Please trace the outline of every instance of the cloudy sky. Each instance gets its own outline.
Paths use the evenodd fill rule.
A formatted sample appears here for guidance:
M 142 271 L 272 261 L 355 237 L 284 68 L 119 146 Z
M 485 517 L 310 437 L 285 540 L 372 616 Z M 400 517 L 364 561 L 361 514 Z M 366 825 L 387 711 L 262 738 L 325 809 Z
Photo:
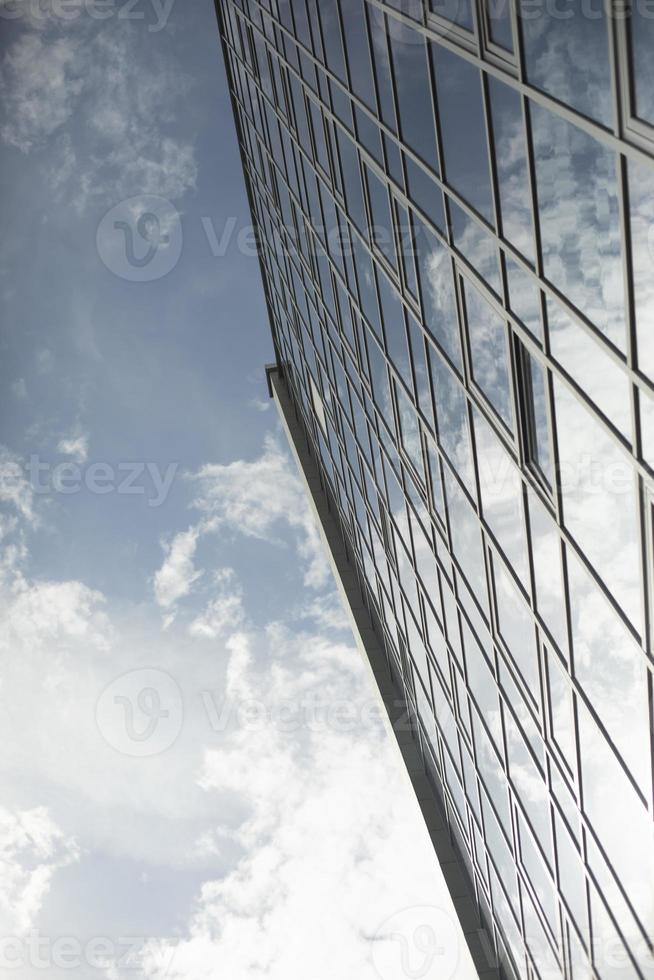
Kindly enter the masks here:
M 0 0 L 0 170 L 5 223 L 0 248 L 1 372 L 0 757 L 3 791 L 0 810 L 0 974 L 26 977 L 140 978 L 373 978 L 473 976 L 423 825 L 356 652 L 266 388 L 262 367 L 272 356 L 211 0 L 6 0 Z M 436 934 L 443 940 L 435 952 L 425 939 Z

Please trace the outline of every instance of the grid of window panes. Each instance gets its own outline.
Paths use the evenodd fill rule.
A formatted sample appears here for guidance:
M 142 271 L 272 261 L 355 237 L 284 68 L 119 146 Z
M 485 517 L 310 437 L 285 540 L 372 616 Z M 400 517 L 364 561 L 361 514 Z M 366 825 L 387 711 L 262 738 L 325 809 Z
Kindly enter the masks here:
M 495 943 L 519 977 L 647 977 L 654 970 L 654 848 L 652 788 L 652 601 L 654 414 L 654 28 L 644 2 L 609 16 L 603 0 L 512 0 L 322 0 L 223 0 L 218 7 L 246 177 L 261 244 L 262 267 L 276 350 L 331 491 L 417 716 L 423 752 L 443 791 Z

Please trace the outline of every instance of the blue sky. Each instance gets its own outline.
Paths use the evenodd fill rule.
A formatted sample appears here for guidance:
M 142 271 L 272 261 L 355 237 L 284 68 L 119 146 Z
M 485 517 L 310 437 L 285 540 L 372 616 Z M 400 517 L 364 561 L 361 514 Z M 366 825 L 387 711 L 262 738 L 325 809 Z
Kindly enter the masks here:
M 263 367 L 273 354 L 256 261 L 237 236 L 250 222 L 210 0 L 172 3 L 0 2 L 0 166 L 6 231 L 0 243 L 1 379 L 0 447 L 2 668 L 0 730 L 3 801 L 0 807 L 0 975 L 65 977 L 272 978 L 401 977 L 401 948 L 388 935 L 405 935 L 413 968 L 429 977 L 472 976 L 424 828 L 352 640 L 266 388 Z M 129 219 L 134 197 L 159 218 L 165 276 L 147 282 L 148 266 L 125 265 L 126 232 L 113 223 Z M 412 947 L 416 926 L 427 922 L 445 939 L 445 954 Z M 220 256 L 214 246 L 227 224 L 232 233 Z M 137 261 L 148 245 L 135 236 Z

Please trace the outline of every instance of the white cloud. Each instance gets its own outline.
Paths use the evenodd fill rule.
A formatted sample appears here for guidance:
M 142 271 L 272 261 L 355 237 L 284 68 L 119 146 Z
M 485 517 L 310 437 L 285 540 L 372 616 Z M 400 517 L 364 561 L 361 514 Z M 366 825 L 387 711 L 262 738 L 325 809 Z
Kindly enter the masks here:
M 454 914 L 404 775 L 379 723 L 362 723 L 357 714 L 370 697 L 366 678 L 351 647 L 331 644 L 310 635 L 297 636 L 278 626 L 266 635 L 265 656 L 256 649 L 262 638 L 243 634 L 231 637 L 227 690 L 232 697 L 266 705 L 263 724 L 235 728 L 220 749 L 206 751 L 200 781 L 206 792 L 219 800 L 223 792 L 240 793 L 250 812 L 236 834 L 247 854 L 229 874 L 204 884 L 185 936 L 176 944 L 150 943 L 143 967 L 147 977 L 168 953 L 170 980 L 211 980 L 218 962 L 222 973 L 244 980 L 299 980 L 309 974 L 316 980 L 330 980 L 335 976 L 380 980 L 371 959 L 376 936 L 387 917 L 419 905 L 439 906 L 453 918 Z M 315 714 L 314 728 L 304 722 L 297 730 L 288 726 L 288 709 L 317 697 L 323 705 L 350 704 L 354 723 L 339 725 L 337 716 Z M 457 977 L 474 977 L 472 966 L 454 928 L 448 942 L 455 942 L 459 963 Z
M 5 142 L 27 152 L 52 134 L 70 118 L 83 85 L 79 73 L 81 55 L 77 41 L 70 37 L 57 39 L 47 43 L 35 33 L 29 32 L 19 37 L 5 54 L 0 75 L 0 88 L 5 104 L 6 120 L 0 129 L 0 135 Z
M 66 837 L 53 821 L 46 808 L 41 807 L 15 812 L 0 806 L 0 930 L 3 936 L 23 936 L 34 928 L 44 898 L 49 890 L 54 873 L 79 858 L 79 851 L 74 841 Z
M 57 449 L 60 454 L 71 456 L 77 463 L 82 464 L 88 459 L 88 448 L 89 438 L 87 434 L 77 434 L 61 439 L 58 444 Z
M 289 537 L 294 550 L 280 557 L 310 567 L 309 517 L 299 484 L 279 450 L 269 444 L 260 460 L 212 469 L 199 480 L 208 520 L 174 535 L 155 580 L 157 605 L 171 613 L 204 571 L 209 599 L 201 613 L 163 633 L 149 609 L 123 610 L 80 582 L 38 582 L 20 571 L 20 553 L 0 593 L 1 653 L 5 667 L 0 696 L 0 772 L 9 790 L 28 783 L 37 801 L 51 807 L 51 819 L 84 850 L 78 866 L 69 873 L 85 898 L 98 886 L 84 856 L 102 854 L 104 861 L 135 861 L 135 883 L 150 865 L 153 879 L 183 868 L 205 876 L 192 905 L 175 905 L 181 943 L 150 942 L 140 973 L 131 967 L 126 976 L 156 976 L 157 965 L 172 955 L 169 980 L 197 980 L 214 975 L 217 961 L 226 975 L 255 980 L 260 965 L 270 980 L 304 978 L 309 962 L 316 980 L 336 976 L 374 977 L 371 938 L 387 916 L 407 906 L 447 903 L 434 855 L 395 751 L 384 734 L 359 656 L 352 643 L 327 641 L 311 628 L 299 633 L 280 622 L 259 630 L 251 626 L 257 594 L 241 588 L 231 568 L 199 567 L 198 543 L 203 535 L 243 535 L 277 542 Z M 155 664 L 178 683 L 184 700 L 184 725 L 175 744 L 157 756 L 129 759 L 104 742 L 93 712 L 101 691 L 124 674 Z M 15 895 L 23 895 L 23 921 L 40 928 L 39 907 L 49 885 L 48 916 L 63 902 L 60 921 L 75 928 L 48 867 L 30 882 L 14 873 Z M 226 725 L 214 727 L 202 696 L 207 691 L 228 708 Z M 102 928 L 107 936 L 122 914 L 107 899 Z M 220 636 L 225 657 L 207 656 L 207 639 Z M 306 617 L 329 615 L 333 600 L 326 598 Z M 61 864 L 57 850 L 29 866 Z M 281 607 L 278 617 L 297 623 L 297 610 Z M 283 503 L 267 499 L 280 488 Z M 106 976 L 122 977 L 117 964 Z M 256 493 L 247 483 L 261 477 Z
M 5 447 L 0 446 L 0 503 L 9 504 L 24 518 L 30 521 L 34 519 L 33 504 L 33 490 L 26 475 L 21 459 Z
M 200 638 L 215 639 L 239 628 L 244 623 L 245 615 L 241 588 L 235 577 L 234 569 L 225 568 L 217 570 L 214 574 L 214 586 L 217 591 L 217 595 L 211 599 L 203 613 L 192 621 L 189 627 L 190 635 Z
M 280 542 L 280 531 L 289 529 L 293 532 L 296 547 L 303 561 L 305 584 L 312 588 L 322 588 L 329 580 L 329 569 L 316 524 L 309 507 L 306 494 L 289 456 L 283 452 L 273 438 L 267 437 L 262 455 L 253 461 L 240 460 L 227 464 L 206 464 L 192 478 L 197 485 L 197 495 L 194 501 L 194 507 L 215 521 L 215 527 L 226 527 L 237 533 L 271 542 Z
M 193 561 L 200 532 L 200 527 L 189 527 L 187 531 L 178 533 L 168 545 L 163 545 L 167 553 L 165 560 L 160 569 L 155 573 L 154 582 L 155 597 L 159 606 L 167 610 L 174 606 L 180 598 L 187 596 L 195 583 L 202 573 L 196 570 Z

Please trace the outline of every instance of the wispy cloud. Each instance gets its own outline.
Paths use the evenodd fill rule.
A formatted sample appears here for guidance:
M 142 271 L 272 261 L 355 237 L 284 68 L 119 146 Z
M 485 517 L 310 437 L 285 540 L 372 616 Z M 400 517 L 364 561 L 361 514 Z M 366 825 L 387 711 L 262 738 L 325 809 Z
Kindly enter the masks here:
M 177 200 L 196 185 L 197 167 L 194 145 L 175 136 L 174 103 L 189 92 L 190 80 L 172 61 L 142 42 L 142 34 L 131 22 L 114 20 L 111 32 L 103 28 L 103 21 L 85 16 L 69 22 L 43 15 L 36 23 L 24 17 L 22 31 L 6 52 L 0 64 L 0 92 L 3 98 L 0 138 L 23 153 L 43 153 L 43 169 L 54 197 L 82 211 L 92 200 L 112 204 L 135 194 L 155 194 Z

